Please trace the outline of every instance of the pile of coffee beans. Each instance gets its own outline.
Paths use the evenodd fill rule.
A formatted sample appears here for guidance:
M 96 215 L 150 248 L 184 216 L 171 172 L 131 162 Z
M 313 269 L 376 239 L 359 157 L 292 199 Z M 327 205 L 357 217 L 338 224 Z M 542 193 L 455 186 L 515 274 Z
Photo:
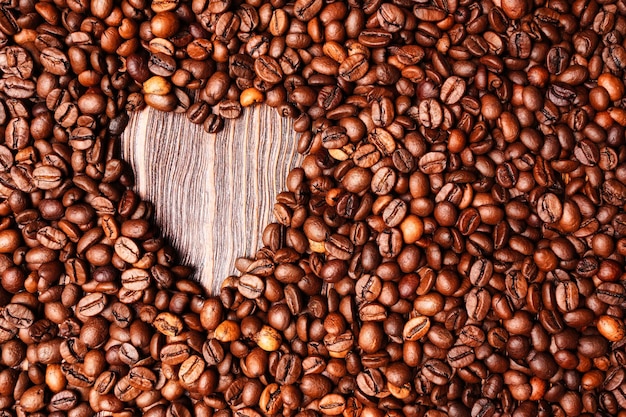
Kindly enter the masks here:
M 0 222 L 0 417 L 44 416 L 185 417 L 337 416 L 358 417 L 626 416 L 626 98 L 626 0 L 295 0 L 119 0 L 2 0 L 0 10 Z M 213 133 L 254 103 L 263 103 L 294 119 L 304 162 L 292 171 L 274 207 L 275 220 L 263 233 L 263 245 L 254 256 L 236 261 L 240 275 L 226 278 L 219 295 L 207 295 L 152 222 L 153 207 L 132 191 L 133 173 L 119 155 L 119 143 L 130 113 L 145 106 L 181 113 Z

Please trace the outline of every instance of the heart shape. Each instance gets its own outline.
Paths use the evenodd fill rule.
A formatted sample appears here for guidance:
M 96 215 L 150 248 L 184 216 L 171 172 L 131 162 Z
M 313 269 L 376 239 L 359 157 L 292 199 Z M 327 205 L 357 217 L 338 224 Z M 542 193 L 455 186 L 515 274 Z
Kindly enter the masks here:
M 256 106 L 245 109 L 241 117 L 226 124 L 225 129 L 217 134 L 206 133 L 200 125 L 190 123 L 184 115 L 160 112 L 150 108 L 132 114 L 128 125 L 122 137 L 122 155 L 131 165 L 135 174 L 135 190 L 146 200 L 154 204 L 155 219 L 164 235 L 180 255 L 182 264 L 194 266 L 194 277 L 213 294 L 219 293 L 219 286 L 226 277 L 235 273 L 234 265 L 238 256 L 253 256 L 259 245 L 264 227 L 272 221 L 272 209 L 278 193 L 283 191 L 288 171 L 299 164 L 302 156 L 296 152 L 297 136 L 293 129 L 293 120 L 281 117 L 268 106 Z

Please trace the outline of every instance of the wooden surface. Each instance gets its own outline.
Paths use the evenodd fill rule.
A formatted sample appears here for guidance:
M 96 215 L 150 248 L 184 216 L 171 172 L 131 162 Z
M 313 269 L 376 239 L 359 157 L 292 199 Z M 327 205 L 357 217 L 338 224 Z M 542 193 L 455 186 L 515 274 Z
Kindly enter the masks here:
M 272 219 L 272 209 L 277 194 L 285 188 L 286 174 L 301 160 L 296 151 L 297 135 L 293 130 L 291 120 L 279 117 L 275 111 L 267 106 L 256 106 L 245 110 L 241 118 L 234 121 L 226 121 L 225 130 L 216 135 L 205 133 L 201 126 L 190 124 L 184 115 L 163 113 L 150 109 L 133 114 L 122 140 L 122 155 L 133 167 L 136 178 L 136 189 L 142 197 L 154 204 L 156 221 L 171 244 L 178 250 L 184 264 L 196 268 L 196 278 L 214 292 L 226 277 L 235 273 L 234 262 L 238 256 L 252 256 L 260 246 L 262 230 Z

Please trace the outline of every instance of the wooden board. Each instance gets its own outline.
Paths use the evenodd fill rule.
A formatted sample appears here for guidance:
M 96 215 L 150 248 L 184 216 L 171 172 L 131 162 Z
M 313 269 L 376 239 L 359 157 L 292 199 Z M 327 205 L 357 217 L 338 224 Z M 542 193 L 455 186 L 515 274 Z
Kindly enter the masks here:
M 297 165 L 301 157 L 296 151 L 297 135 L 293 130 L 292 121 L 281 117 L 269 106 L 257 106 L 245 110 L 241 118 L 234 121 L 226 121 L 225 129 L 217 135 L 205 133 L 201 126 L 191 124 L 184 115 L 160 112 L 149 109 L 133 114 L 122 140 L 122 155 L 133 167 L 136 178 L 136 192 L 155 205 L 155 220 L 170 243 L 179 251 L 183 264 L 196 268 L 196 278 L 214 292 L 226 277 L 235 273 L 234 262 L 239 256 L 252 256 L 261 245 L 260 237 L 265 226 L 272 220 L 272 211 L 276 195 L 285 188 L 286 177 L 291 168 Z

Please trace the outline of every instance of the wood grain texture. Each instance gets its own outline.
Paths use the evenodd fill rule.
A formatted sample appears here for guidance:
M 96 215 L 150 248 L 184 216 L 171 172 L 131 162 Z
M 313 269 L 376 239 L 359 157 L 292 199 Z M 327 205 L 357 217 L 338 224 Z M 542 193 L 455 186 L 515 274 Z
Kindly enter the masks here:
M 136 178 L 136 192 L 155 205 L 155 219 L 164 235 L 179 253 L 183 264 L 195 267 L 197 279 L 214 293 L 226 277 L 235 273 L 234 262 L 239 256 L 252 256 L 261 245 L 261 235 L 264 228 L 273 219 L 272 211 L 276 195 L 284 189 L 288 172 L 300 162 L 300 155 L 296 153 L 297 136 L 293 129 L 291 120 L 279 117 L 275 111 L 267 106 L 256 106 L 245 110 L 241 118 L 226 122 L 225 129 L 217 135 L 205 133 L 201 126 L 191 124 L 184 115 L 160 112 L 150 109 L 133 114 L 122 139 L 122 157 L 132 165 Z

